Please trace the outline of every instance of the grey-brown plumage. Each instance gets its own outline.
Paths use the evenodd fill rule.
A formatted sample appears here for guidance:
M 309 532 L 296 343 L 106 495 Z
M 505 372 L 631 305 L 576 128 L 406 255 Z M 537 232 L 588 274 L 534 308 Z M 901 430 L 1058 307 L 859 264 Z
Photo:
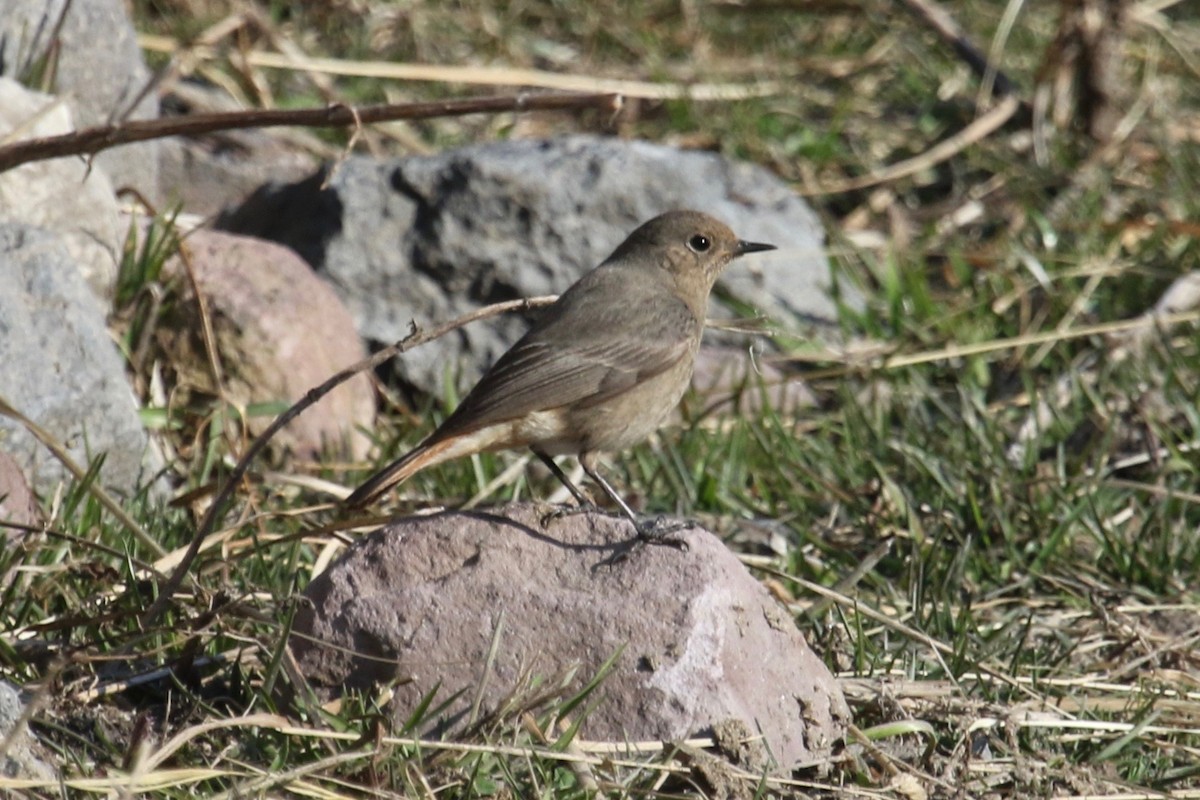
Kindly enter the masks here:
M 698 211 L 675 211 L 656 217 L 635 230 L 609 258 L 570 287 L 486 373 L 449 418 L 414 449 L 366 481 L 344 502 L 351 507 L 363 506 L 423 468 L 478 452 L 527 446 L 542 458 L 581 503 L 586 500 L 550 459 L 550 455 L 577 454 L 585 470 L 626 513 L 644 536 L 647 532 L 630 509 L 595 470 L 590 459 L 594 453 L 623 450 L 650 435 L 677 404 L 689 384 L 704 325 L 709 294 L 717 277 L 731 260 L 746 253 L 775 249 L 770 245 L 740 241 L 725 224 Z

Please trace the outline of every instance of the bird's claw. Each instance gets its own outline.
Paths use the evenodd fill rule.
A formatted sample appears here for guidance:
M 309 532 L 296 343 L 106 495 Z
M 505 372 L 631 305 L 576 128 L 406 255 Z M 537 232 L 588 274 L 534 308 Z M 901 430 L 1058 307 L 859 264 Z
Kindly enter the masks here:
M 636 552 L 648 546 L 666 546 L 685 552 L 691 549 L 685 540 L 672 534 L 695 526 L 694 521 L 673 519 L 661 516 L 657 517 L 638 519 L 635 523 L 636 538 L 619 546 L 617 550 L 598 565 L 611 567 L 627 560 Z
M 694 526 L 693 521 L 667 518 L 662 516 L 638 520 L 635 526 L 638 538 L 641 543 L 661 546 L 668 546 L 682 551 L 686 551 L 690 548 L 685 540 L 673 535 L 678 532 Z

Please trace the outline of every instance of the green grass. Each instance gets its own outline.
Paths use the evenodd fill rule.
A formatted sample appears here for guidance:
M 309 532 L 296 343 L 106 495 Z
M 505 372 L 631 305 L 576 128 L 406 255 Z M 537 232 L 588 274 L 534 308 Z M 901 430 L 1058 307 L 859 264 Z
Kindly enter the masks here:
M 610 475 L 648 511 L 695 516 L 720 533 L 789 604 L 808 640 L 842 678 L 865 743 L 851 737 L 844 758 L 796 777 L 810 786 L 744 784 L 748 795 L 846 796 L 845 785 L 887 797 L 906 797 L 895 775 L 912 777 L 932 796 L 1054 797 L 1122 793 L 1146 798 L 1200 787 L 1200 696 L 1196 689 L 1200 591 L 1199 339 L 1195 319 L 1152 333 L 1139 345 L 1118 333 L 1071 333 L 1143 314 L 1175 278 L 1200 267 L 1200 94 L 1195 63 L 1171 43 L 1200 40 L 1194 9 L 1166 8 L 1172 38 L 1132 21 L 1124 69 L 1132 96 L 1148 102 L 1132 133 L 1102 157 L 1075 125 L 1048 133 L 1048 159 L 1035 158 L 1025 126 L 1015 123 L 913 177 L 854 192 L 816 193 L 838 279 L 863 291 L 867 308 L 844 311 L 840 327 L 850 345 L 882 344 L 868 357 L 845 355 L 780 338 L 782 367 L 818 400 L 800 415 L 705 413 L 702 398 L 688 398 L 681 423 L 612 462 Z M 500 796 L 585 797 L 590 779 L 617 796 L 694 795 L 669 752 L 613 761 L 541 740 L 512 717 L 453 744 L 414 743 L 408 730 L 387 730 L 379 696 L 351 696 L 333 711 L 302 696 L 288 709 L 272 690 L 291 686 L 280 645 L 334 517 L 291 512 L 321 497 L 256 479 L 239 490 L 224 543 L 202 553 L 169 614 L 147 628 L 138 620 L 156 591 L 145 575 L 153 556 L 80 484 L 48 504 L 52 533 L 0 557 L 27 570 L 0 595 L 0 677 L 45 688 L 36 730 L 74 778 L 115 776 L 139 762 L 164 779 L 157 796 Z M 260 4 L 272 29 L 314 56 L 534 67 L 601 76 L 721 82 L 781 80 L 787 88 L 768 98 L 722 103 L 645 103 L 619 123 L 622 134 L 664 141 L 681 136 L 770 167 L 808 192 L 920 154 L 973 119 L 978 82 L 926 30 L 891 4 L 698 4 L 699 16 L 685 20 L 678 4 L 534 2 L 502 4 Z M 193 503 L 163 509 L 132 501 L 126 508 L 168 552 L 186 546 L 211 494 L 245 444 L 227 403 L 196 390 L 183 403 L 156 410 L 156 431 L 171 445 L 180 482 L 198 491 Z M 128 250 L 116 320 L 141 391 L 154 360 L 143 343 L 162 309 L 149 303 L 167 240 L 160 228 Z M 512 461 L 504 455 L 460 461 L 416 476 L 396 507 L 467 501 Z M 1028 96 L 1055 32 L 1054 4 L 1025 4 L 1003 54 L 1003 66 Z M 138 0 L 138 28 L 188 38 L 243 7 L 235 3 Z M 455 386 L 444 403 L 425 400 L 379 425 L 380 462 L 411 445 L 454 404 Z M 509 135 L 513 120 L 475 118 L 414 124 L 416 136 L 433 148 Z M 1005 4 L 979 0 L 950 7 L 978 44 L 987 47 Z M 263 73 L 279 105 L 325 102 L 303 74 Z M 537 468 L 485 499 L 547 497 L 556 485 Z M 379 81 L 335 79 L 336 92 L 348 103 L 383 100 Z M 472 94 L 470 87 L 405 84 L 398 89 L 412 99 Z M 553 130 L 607 130 L 607 120 L 544 119 Z M 178 677 L 127 687 L 122 681 L 168 664 Z M 187 740 L 160 762 L 145 761 L 178 734 Z M 953 214 L 977 200 L 980 215 L 951 226 Z M 359 476 L 329 467 L 318 474 L 349 483 Z M 21 790 L 33 798 L 59 795 L 58 786 Z M 882 245 L 861 245 L 863 229 L 881 234 Z M 211 65 L 241 80 L 234 65 Z M 95 693 L 108 680 L 123 691 Z

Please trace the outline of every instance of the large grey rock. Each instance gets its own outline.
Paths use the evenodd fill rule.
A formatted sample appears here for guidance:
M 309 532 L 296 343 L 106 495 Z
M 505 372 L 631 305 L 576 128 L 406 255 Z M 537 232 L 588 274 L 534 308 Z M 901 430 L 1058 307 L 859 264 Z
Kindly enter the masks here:
M 459 732 L 470 725 L 472 704 L 480 697 L 478 721 L 513 715 L 577 693 L 615 655 L 614 667 L 587 702 L 596 704 L 581 724 L 582 737 L 612 740 L 675 740 L 709 733 L 733 719 L 763 737 L 778 769 L 825 755 L 844 732 L 850 715 L 835 679 L 808 647 L 790 616 L 711 533 L 694 527 L 682 533 L 689 550 L 647 547 L 608 567 L 600 563 L 633 533 L 628 522 L 600 515 L 581 515 L 540 523 L 547 506 L 514 504 L 489 512 L 463 512 L 402 519 L 363 540 L 308 586 L 290 645 L 310 683 L 335 695 L 348 688 L 368 689 L 382 682 L 395 688 L 390 712 L 397 725 L 404 725 L 423 698 L 436 690 L 431 709 L 450 702 L 418 726 L 425 735 Z M 489 650 L 499 641 L 489 669 Z
M 493 301 L 560 292 L 608 255 L 638 224 L 670 208 L 697 208 L 726 221 L 742 238 L 775 243 L 781 250 L 740 259 L 725 274 L 723 290 L 785 324 L 834 319 L 835 311 L 824 290 L 831 280 L 818 221 L 802 200 L 764 169 L 704 152 L 685 151 L 646 142 L 576 136 L 546 141 L 512 141 L 467 148 L 434 156 L 382 161 L 353 157 L 339 164 L 326 187 L 324 173 L 290 186 L 269 186 L 220 221 L 220 227 L 280 241 L 296 250 L 333 282 L 349 306 L 365 338 L 390 343 L 408 334 L 411 322 L 430 327 Z M 447 373 L 466 352 L 465 378 L 475 377 L 520 335 L 527 325 L 512 317 L 478 324 L 405 355 L 397 366 L 406 379 L 428 391 L 440 390 Z
M 139 50 L 124 0 L 0 0 L 0 75 L 21 80 L 39 78 L 34 67 L 49 54 L 53 69 L 47 89 L 69 102 L 79 128 L 132 119 L 148 119 L 158 117 L 158 93 L 152 89 L 143 93 L 151 77 Z M 120 186 L 129 184 L 154 201 L 158 199 L 157 142 L 145 142 L 100 152 L 95 162 Z
M 105 327 L 105 315 L 97 299 L 89 291 L 60 239 L 45 231 L 22 224 L 0 223 L 0 391 L 8 402 L 63 443 L 76 461 L 82 464 L 103 453 L 108 454 L 100 478 L 101 484 L 124 493 L 133 491 L 147 471 L 158 468 L 138 416 L 137 403 L 127 383 L 122 360 Z M 0 436 L 4 450 L 19 462 L 37 490 L 46 491 L 68 476 L 63 467 L 24 427 L 7 416 L 0 416 Z
M 97 296 L 109 296 L 115 281 L 121 244 L 119 208 L 112 186 L 101 168 L 90 168 L 84 160 L 76 157 L 32 162 L 0 173 L 0 221 L 20 222 L 52 230 L 60 234 L 70 254 Z M 0 77 L 0 142 L 16 131 L 17 140 L 68 133 L 74 129 L 69 108 L 60 100 L 25 88 L 8 78 Z

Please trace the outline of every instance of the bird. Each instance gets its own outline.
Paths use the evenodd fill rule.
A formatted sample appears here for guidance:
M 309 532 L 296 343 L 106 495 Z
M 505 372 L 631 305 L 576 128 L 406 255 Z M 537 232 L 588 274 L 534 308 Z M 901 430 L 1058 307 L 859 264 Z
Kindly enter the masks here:
M 656 216 L 635 229 L 601 264 L 582 276 L 539 316 L 529 330 L 489 368 L 452 413 L 418 445 L 367 479 L 343 501 L 347 508 L 360 509 L 423 469 L 480 452 L 528 447 L 566 487 L 582 509 L 595 507 L 554 461 L 554 456 L 575 455 L 584 471 L 629 521 L 642 541 L 681 544 L 668 535 L 687 524 L 640 518 L 596 468 L 596 455 L 624 451 L 657 430 L 688 388 L 706 319 L 708 300 L 715 281 L 731 261 L 747 254 L 777 249 L 773 245 L 742 240 L 724 223 L 700 211 L 676 210 Z

